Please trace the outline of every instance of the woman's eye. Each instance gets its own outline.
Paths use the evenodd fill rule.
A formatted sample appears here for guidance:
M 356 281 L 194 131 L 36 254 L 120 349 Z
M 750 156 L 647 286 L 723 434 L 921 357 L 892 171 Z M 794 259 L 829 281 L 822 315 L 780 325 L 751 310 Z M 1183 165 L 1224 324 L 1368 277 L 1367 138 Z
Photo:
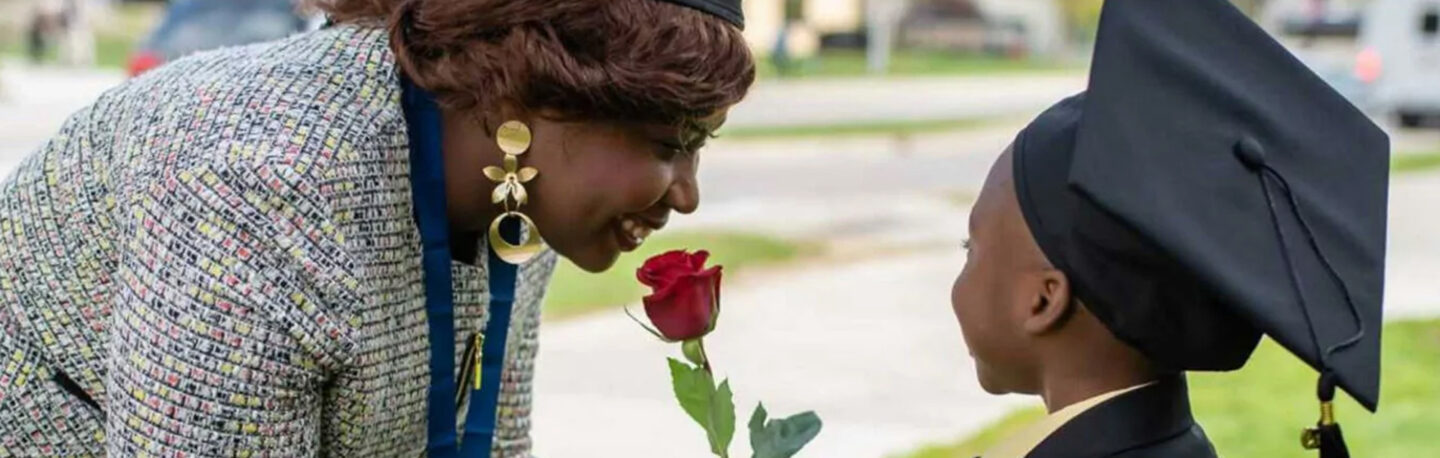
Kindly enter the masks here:
M 660 143 L 657 154 L 661 160 L 669 161 L 686 153 L 686 149 L 682 146 L 677 144 L 665 143 Z
M 972 242 L 970 238 L 967 238 L 963 240 L 962 244 L 962 248 L 967 252 L 971 250 L 972 248 Z

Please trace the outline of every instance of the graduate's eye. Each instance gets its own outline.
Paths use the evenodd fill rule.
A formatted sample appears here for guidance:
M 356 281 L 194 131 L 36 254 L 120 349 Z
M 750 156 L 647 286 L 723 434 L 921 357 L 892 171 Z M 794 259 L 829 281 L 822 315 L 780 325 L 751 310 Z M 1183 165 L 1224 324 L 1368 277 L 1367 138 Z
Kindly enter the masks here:
M 967 252 L 971 250 L 972 246 L 972 241 L 971 239 L 967 237 L 962 242 L 962 248 Z

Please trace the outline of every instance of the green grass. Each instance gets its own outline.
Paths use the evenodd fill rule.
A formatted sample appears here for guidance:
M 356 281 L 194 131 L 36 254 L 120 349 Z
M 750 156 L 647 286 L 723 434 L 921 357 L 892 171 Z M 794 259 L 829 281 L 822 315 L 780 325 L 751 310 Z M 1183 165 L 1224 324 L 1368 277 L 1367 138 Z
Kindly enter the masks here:
M 726 279 L 733 278 L 735 273 L 757 266 L 787 261 L 814 252 L 814 247 L 758 235 L 727 232 L 684 232 L 671 234 L 658 234 L 647 242 L 636 252 L 623 255 L 612 269 L 600 274 L 588 274 L 567 261 L 561 263 L 549 288 L 544 305 L 544 312 L 547 318 L 564 318 L 638 302 L 649 291 L 635 279 L 635 271 L 649 256 L 677 249 L 697 250 L 702 248 L 711 252 L 711 265 L 724 265 Z
M 1397 172 L 1410 172 L 1421 171 L 1440 168 L 1440 150 L 1435 152 L 1417 153 L 1407 153 L 1395 154 L 1392 158 L 1392 169 Z
M 1222 456 L 1249 457 L 1314 457 L 1314 453 L 1299 448 L 1299 430 L 1315 422 L 1319 410 L 1314 396 L 1315 372 L 1267 338 L 1244 369 L 1229 373 L 1197 373 L 1190 376 L 1191 398 L 1195 415 Z M 1378 414 L 1370 414 L 1346 396 L 1337 401 L 1337 417 L 1354 457 L 1406 457 L 1435 456 L 1434 432 L 1440 429 L 1440 385 L 1435 376 L 1440 373 L 1440 320 L 1393 322 L 1383 330 L 1381 407 Z M 1034 408 L 1016 412 L 974 435 L 952 444 L 927 447 L 907 456 L 911 458 L 971 457 L 1039 418 L 1043 412 Z
M 98 27 L 96 31 L 96 62 L 99 67 L 121 67 L 125 65 L 131 53 L 151 32 L 161 18 L 165 6 L 157 3 L 129 3 L 127 4 L 117 4 L 113 20 Z
M 1216 444 L 1221 456 L 1263 456 L 1270 457 L 1307 456 L 1298 447 L 1299 429 L 1319 416 L 1313 390 L 1316 378 L 1314 371 L 1268 340 L 1243 371 L 1230 374 L 1198 374 L 1192 378 L 1192 395 L 1197 417 Z M 1337 418 L 1342 426 L 1353 456 L 1374 457 L 1406 457 L 1433 456 L 1436 450 L 1433 435 L 1440 427 L 1440 384 L 1435 377 L 1440 371 L 1440 320 L 1389 323 L 1383 331 L 1381 408 L 1377 414 L 1370 414 L 1346 397 L 1337 401 Z
M 1012 434 L 1041 419 L 1045 416 L 1045 410 L 1037 407 L 1016 410 L 979 432 L 954 444 L 928 446 L 907 454 L 904 458 L 969 458 L 979 456 L 998 444 Z
M 940 195 L 945 201 L 957 207 L 967 209 L 973 206 L 978 197 L 977 193 L 972 190 L 965 190 L 954 189 L 943 191 Z
M 1073 71 L 1080 67 L 1047 60 L 1003 57 L 975 54 L 963 54 L 929 51 L 900 51 L 892 55 L 887 75 L 892 76 L 979 75 L 994 74 Z M 838 51 L 825 51 L 812 58 L 792 62 L 790 71 L 782 76 L 773 61 L 767 58 L 758 59 L 758 76 L 763 78 L 784 77 L 852 77 L 870 75 L 864 51 L 842 50 Z
M 779 138 L 888 135 L 901 135 L 940 132 L 972 129 L 993 124 L 997 120 L 989 118 L 965 118 L 957 119 L 891 121 L 824 124 L 788 126 L 757 126 L 722 129 L 718 134 L 721 138 L 742 140 Z
M 123 68 L 138 45 L 138 40 L 133 40 L 122 37 L 110 35 L 97 35 L 95 63 L 97 67 L 112 68 Z

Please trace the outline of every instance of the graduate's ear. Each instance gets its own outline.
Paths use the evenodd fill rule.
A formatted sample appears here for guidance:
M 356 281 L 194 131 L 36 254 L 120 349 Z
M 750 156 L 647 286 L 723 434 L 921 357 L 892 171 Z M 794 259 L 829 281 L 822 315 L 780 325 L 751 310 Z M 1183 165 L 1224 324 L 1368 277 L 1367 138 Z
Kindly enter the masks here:
M 1042 270 L 1036 273 L 1037 288 L 1034 293 L 1031 305 L 1023 324 L 1026 332 L 1032 335 L 1045 334 L 1059 329 L 1071 314 L 1075 306 L 1071 293 L 1070 285 L 1068 279 L 1064 273 L 1057 269 L 1050 268 Z

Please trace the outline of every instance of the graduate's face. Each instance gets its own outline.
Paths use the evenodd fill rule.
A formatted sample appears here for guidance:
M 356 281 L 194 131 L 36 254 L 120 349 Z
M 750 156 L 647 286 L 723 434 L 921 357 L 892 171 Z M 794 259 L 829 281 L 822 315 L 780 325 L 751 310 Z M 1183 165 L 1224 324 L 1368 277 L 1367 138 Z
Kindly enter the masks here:
M 964 339 L 975 361 L 979 380 L 983 388 L 992 393 L 1034 393 L 1038 388 L 1038 360 L 1029 328 L 1030 314 L 1037 297 L 1037 272 L 1042 272 L 1046 264 L 1023 219 L 1011 179 L 1011 153 L 1007 150 L 993 166 L 970 216 L 970 236 L 966 244 L 967 262 L 952 287 L 952 307 L 961 327 Z
M 542 115 L 525 119 L 534 136 L 529 150 L 520 157 L 520 166 L 537 168 L 539 175 L 525 185 L 529 198 L 521 211 L 532 218 L 547 245 L 585 271 L 598 272 L 610 268 L 621 253 L 636 250 L 648 236 L 666 226 L 672 211 L 687 214 L 695 211 L 701 201 L 697 181 L 698 153 L 706 137 L 672 125 L 558 121 Z M 484 197 L 482 208 L 498 208 L 487 199 L 494 184 L 476 172 L 467 180 L 474 188 L 450 193 Z M 724 111 L 700 122 L 709 128 L 718 128 L 725 118 Z M 489 222 L 484 215 L 466 223 L 471 228 L 486 230 Z M 504 156 L 495 148 L 493 162 Z M 494 143 L 493 134 L 479 141 Z

